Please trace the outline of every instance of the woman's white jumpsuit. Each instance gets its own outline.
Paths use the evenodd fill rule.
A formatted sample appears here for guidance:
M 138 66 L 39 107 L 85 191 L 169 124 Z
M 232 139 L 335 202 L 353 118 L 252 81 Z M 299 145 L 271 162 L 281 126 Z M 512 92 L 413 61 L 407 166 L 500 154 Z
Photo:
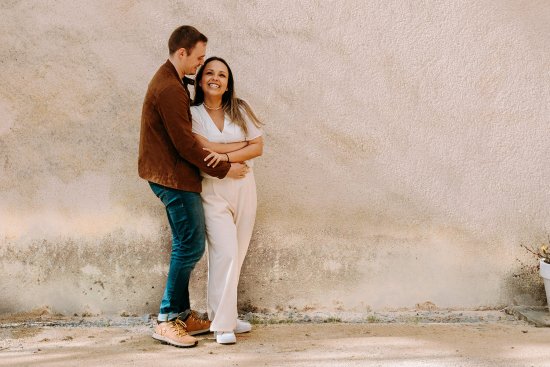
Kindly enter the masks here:
M 251 169 L 243 179 L 224 178 L 220 180 L 203 173 L 202 190 L 201 196 L 204 208 L 208 246 L 208 275 L 207 308 L 209 317 L 212 322 L 210 331 L 232 331 L 236 328 L 237 312 L 237 289 L 241 268 L 249 246 L 255 220 L 257 203 L 255 182 L 252 170 L 253 163 L 250 159 L 247 164 Z M 247 119 L 247 134 L 238 126 L 225 117 L 223 131 L 219 130 L 208 114 L 203 105 L 191 107 L 193 126 L 193 132 L 202 136 L 211 142 L 222 143 L 240 142 L 253 139 L 262 135 L 262 131 Z

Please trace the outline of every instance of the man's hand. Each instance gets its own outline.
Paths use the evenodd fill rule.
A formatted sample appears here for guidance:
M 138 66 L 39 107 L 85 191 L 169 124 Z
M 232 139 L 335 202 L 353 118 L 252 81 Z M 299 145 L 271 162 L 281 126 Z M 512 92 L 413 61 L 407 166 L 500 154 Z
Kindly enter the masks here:
M 219 162 L 225 161 L 227 162 L 229 158 L 227 154 L 220 154 L 208 148 L 203 148 L 203 150 L 207 150 L 210 154 L 203 160 L 206 161 L 210 160 L 211 161 L 207 162 L 207 166 L 208 166 L 216 167 L 217 166 Z
M 246 164 L 238 163 L 231 163 L 231 165 L 230 169 L 227 174 L 226 177 L 237 179 L 244 178 L 247 173 L 249 169 L 249 168 Z

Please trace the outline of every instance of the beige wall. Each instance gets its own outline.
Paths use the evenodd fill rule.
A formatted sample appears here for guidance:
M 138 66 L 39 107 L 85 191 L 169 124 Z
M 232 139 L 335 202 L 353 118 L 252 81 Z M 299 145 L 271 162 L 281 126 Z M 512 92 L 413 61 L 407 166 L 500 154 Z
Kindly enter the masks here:
M 265 120 L 266 150 L 255 166 L 260 202 L 255 234 L 242 274 L 240 301 L 258 309 L 307 308 L 364 312 L 371 309 L 409 307 L 428 300 L 441 307 L 496 306 L 507 303 L 519 292 L 512 277 L 520 242 L 543 238 L 550 230 L 550 140 L 548 136 L 550 85 L 550 3 L 546 1 L 483 0 L 479 1 L 177 1 L 12 1 L 0 3 L 0 305 L 0 311 L 13 311 L 48 305 L 59 312 L 156 312 L 167 269 L 170 236 L 162 206 L 138 176 L 136 164 L 141 104 L 150 77 L 167 57 L 166 42 L 171 31 L 180 24 L 193 24 L 210 38 L 208 54 L 226 57 L 236 75 L 237 92 L 251 103 Z M 201 261 L 191 285 L 195 307 L 204 308 L 205 263 Z

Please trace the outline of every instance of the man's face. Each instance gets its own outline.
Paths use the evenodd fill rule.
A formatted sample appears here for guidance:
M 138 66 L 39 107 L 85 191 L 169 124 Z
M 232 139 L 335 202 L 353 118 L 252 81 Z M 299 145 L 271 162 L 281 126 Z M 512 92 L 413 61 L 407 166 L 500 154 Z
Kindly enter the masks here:
M 183 66 L 184 71 L 185 75 L 195 75 L 198 69 L 204 62 L 206 51 L 206 43 L 202 42 L 198 42 L 192 50 L 191 54 L 187 55 L 184 55 Z

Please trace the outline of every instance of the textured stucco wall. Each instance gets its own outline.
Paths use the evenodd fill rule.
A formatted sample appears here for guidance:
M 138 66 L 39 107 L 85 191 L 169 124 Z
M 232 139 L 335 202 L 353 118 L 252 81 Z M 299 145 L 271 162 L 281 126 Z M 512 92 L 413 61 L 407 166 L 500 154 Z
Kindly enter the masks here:
M 180 24 L 193 24 L 210 38 L 208 54 L 226 57 L 237 77 L 237 92 L 251 103 L 265 121 L 267 148 L 256 166 L 259 200 L 257 225 L 241 280 L 241 302 L 260 309 L 303 308 L 366 311 L 370 309 L 408 307 L 428 300 L 442 307 L 494 306 L 509 302 L 518 291 L 510 277 L 521 254 L 518 243 L 544 237 L 550 230 L 550 179 L 548 126 L 550 114 L 550 3 L 546 1 L 483 0 L 479 1 L 116 1 L 6 1 L 0 2 L 0 242 L 0 312 L 22 310 L 47 305 L 60 312 L 156 312 L 167 269 L 170 238 L 163 208 L 137 174 L 137 153 L 141 104 L 150 77 L 167 57 L 166 44 L 170 32 Z M 192 286 L 195 307 L 204 308 L 205 261 L 198 266 Z

